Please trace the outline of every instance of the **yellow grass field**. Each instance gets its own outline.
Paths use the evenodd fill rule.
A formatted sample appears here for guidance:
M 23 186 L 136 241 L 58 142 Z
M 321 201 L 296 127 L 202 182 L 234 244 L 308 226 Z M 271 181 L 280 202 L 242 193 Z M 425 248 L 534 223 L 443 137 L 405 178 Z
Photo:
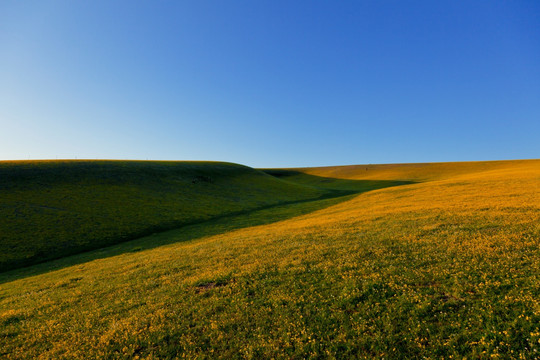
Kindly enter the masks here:
M 301 174 L 334 179 L 412 181 L 417 182 L 331 199 L 287 205 L 185 227 L 81 255 L 0 274 L 0 357 L 11 359 L 31 358 L 50 359 L 118 358 L 162 359 L 187 358 L 344 358 L 427 359 L 474 358 L 540 359 L 540 160 L 355 166 L 293 169 Z

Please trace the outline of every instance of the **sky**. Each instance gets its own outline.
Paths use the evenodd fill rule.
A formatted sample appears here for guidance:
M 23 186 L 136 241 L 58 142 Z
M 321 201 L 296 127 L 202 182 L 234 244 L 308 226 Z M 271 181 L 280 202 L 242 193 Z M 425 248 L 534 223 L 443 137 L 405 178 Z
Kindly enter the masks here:
M 285 1 L 273 0 L 241 1 L 106 1 L 0 1 L 0 159 L 100 159 L 205 160 L 228 161 L 255 167 L 280 167 L 540 158 L 540 2 L 535 0 L 397 1 Z

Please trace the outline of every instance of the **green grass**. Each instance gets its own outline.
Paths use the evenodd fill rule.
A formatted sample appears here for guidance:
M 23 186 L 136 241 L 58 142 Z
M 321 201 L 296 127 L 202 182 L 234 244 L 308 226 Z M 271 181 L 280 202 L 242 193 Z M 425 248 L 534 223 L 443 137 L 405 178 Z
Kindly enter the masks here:
M 218 218 L 108 247 L 0 274 L 0 358 L 80 359 L 271 358 L 463 359 L 538 359 L 540 352 L 540 161 L 523 162 L 483 163 L 478 167 L 456 163 L 436 166 L 443 172 L 434 172 L 432 165 L 417 164 L 381 170 L 382 184 L 430 177 L 430 182 L 411 183 L 337 197 L 279 205 Z M 282 182 L 296 181 L 317 190 L 323 183 L 344 193 L 366 186 L 364 174 L 343 168 L 331 170 L 346 173 L 348 178 L 332 180 L 324 169 L 283 170 Z
M 352 195 L 345 195 L 316 200 L 309 200 L 270 206 L 240 214 L 225 215 L 202 222 L 186 225 L 176 229 L 158 232 L 151 235 L 119 243 L 92 251 L 88 251 L 36 264 L 32 266 L 0 272 L 0 284 L 41 274 L 45 274 L 57 270 L 87 263 L 95 260 L 118 256 L 119 255 L 140 252 L 178 243 L 187 242 L 202 238 L 228 233 L 235 230 L 270 224 L 310 213 L 339 203 L 350 199 Z
M 320 176 L 307 173 L 300 170 L 290 169 L 263 169 L 264 172 L 280 179 L 288 182 L 327 190 L 336 194 L 353 193 L 359 193 L 389 187 L 416 183 L 415 181 L 407 180 L 388 180 L 354 179 L 346 179 Z
M 329 195 L 323 190 L 285 182 L 248 167 L 228 163 L 194 162 L 82 161 L 43 161 L 39 162 L 0 162 L 0 271 L 27 265 L 113 244 L 161 231 L 233 213 L 239 213 L 267 206 L 316 198 Z
M 0 272 L 118 243 L 151 234 L 222 216 L 244 213 L 253 210 L 275 205 L 345 195 L 401 184 L 404 182 L 324 179 L 313 175 L 277 177 L 248 167 L 230 163 L 202 162 L 87 161 L 39 161 L 35 162 L 0 162 Z

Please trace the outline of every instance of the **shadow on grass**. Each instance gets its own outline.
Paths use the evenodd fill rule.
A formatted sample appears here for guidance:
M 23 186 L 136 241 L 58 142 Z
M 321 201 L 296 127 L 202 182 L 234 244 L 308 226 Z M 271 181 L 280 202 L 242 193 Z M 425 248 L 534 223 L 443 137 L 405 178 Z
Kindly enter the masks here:
M 187 242 L 244 228 L 268 224 L 289 219 L 329 207 L 348 200 L 363 192 L 401 185 L 413 184 L 414 182 L 401 181 L 369 180 L 349 180 L 320 177 L 287 170 L 264 170 L 270 175 L 278 177 L 283 180 L 325 189 L 327 193 L 323 197 L 262 207 L 254 210 L 224 215 L 209 220 L 185 225 L 179 228 L 155 233 L 154 234 L 103 248 L 73 255 L 54 260 L 0 273 L 0 284 L 73 266 L 96 260 L 115 256 L 127 253 L 143 251 L 166 245 L 181 242 Z
M 412 181 L 394 180 L 364 180 L 344 179 L 323 177 L 304 173 L 296 170 L 280 169 L 263 169 L 262 171 L 268 174 L 285 181 L 302 185 L 309 186 L 337 193 L 342 192 L 360 193 L 373 190 L 389 187 L 417 183 Z

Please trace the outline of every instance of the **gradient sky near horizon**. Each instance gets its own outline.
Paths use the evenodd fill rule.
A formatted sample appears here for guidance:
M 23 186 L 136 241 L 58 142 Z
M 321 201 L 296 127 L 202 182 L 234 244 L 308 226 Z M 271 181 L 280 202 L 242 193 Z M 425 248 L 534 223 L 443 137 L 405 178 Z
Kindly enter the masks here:
M 52 1 L 34 1 L 1 1 L 0 11 L 0 159 L 102 158 L 107 159 L 215 160 L 234 162 L 256 167 L 272 167 L 540 158 L 540 1 L 271 1 Z

